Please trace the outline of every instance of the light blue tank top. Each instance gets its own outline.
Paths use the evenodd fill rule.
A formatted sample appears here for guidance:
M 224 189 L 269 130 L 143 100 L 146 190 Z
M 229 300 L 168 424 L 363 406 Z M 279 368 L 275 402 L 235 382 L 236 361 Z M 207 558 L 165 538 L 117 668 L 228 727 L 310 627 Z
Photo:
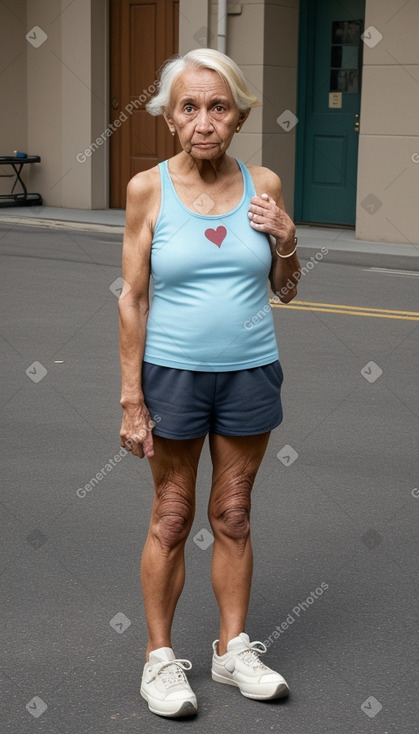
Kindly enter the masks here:
M 211 207 L 211 198 L 197 190 L 196 212 L 185 207 L 177 195 L 168 171 L 168 161 L 159 164 L 161 180 L 161 205 L 151 248 L 151 273 L 155 289 L 147 323 L 144 361 L 158 365 L 197 371 L 228 371 L 252 368 L 268 364 L 278 359 L 278 351 L 275 337 L 272 313 L 268 300 L 268 276 L 271 266 L 271 252 L 267 236 L 252 229 L 248 217 L 250 199 L 255 193 L 254 184 L 247 168 L 238 160 L 243 177 L 244 189 L 242 199 L 234 209 L 222 215 L 205 214 Z

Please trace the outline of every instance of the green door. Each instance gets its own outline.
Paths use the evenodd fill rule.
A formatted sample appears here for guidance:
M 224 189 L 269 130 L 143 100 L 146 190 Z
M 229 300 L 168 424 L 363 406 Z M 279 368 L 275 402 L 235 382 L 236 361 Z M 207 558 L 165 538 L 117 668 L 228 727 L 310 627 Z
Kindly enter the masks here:
M 365 0 L 300 0 L 299 90 L 297 141 L 296 209 L 294 218 L 300 222 L 346 225 L 355 225 L 355 219 L 362 55 L 362 37 L 364 20 Z

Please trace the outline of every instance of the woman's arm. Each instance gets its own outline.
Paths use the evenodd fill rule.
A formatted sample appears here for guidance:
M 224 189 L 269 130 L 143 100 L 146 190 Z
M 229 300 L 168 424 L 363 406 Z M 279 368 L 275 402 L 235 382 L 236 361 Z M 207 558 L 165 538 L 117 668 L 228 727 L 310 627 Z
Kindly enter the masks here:
M 249 218 L 251 226 L 258 231 L 265 232 L 270 235 L 272 256 L 272 265 L 269 277 L 272 289 L 282 302 L 287 303 L 297 295 L 297 284 L 300 277 L 300 264 L 296 252 L 287 257 L 295 248 L 295 226 L 286 212 L 282 194 L 282 186 L 279 177 L 267 168 L 250 167 L 256 190 L 260 195 L 252 197 L 249 209 Z
M 136 176 L 129 182 L 127 190 L 126 223 L 123 243 L 122 262 L 123 288 L 118 302 L 119 314 L 119 338 L 122 387 L 121 392 L 121 405 L 123 409 L 123 416 L 120 434 L 121 444 L 140 457 L 153 455 L 153 441 L 151 431 L 153 424 L 144 401 L 141 382 L 141 375 L 144 352 L 147 320 L 149 309 L 150 254 L 154 225 L 153 217 L 156 207 L 152 172 L 145 172 Z

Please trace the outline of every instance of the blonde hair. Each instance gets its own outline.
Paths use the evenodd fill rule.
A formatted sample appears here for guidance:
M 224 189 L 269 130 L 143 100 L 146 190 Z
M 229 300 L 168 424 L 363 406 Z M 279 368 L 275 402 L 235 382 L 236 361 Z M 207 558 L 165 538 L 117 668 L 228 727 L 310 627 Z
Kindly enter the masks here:
M 216 50 L 205 48 L 201 48 L 190 51 L 183 56 L 178 55 L 168 60 L 164 65 L 161 73 L 158 93 L 146 104 L 147 111 L 154 116 L 162 114 L 164 109 L 169 109 L 173 83 L 182 72 L 188 68 L 213 70 L 217 72 L 229 86 L 234 100 L 239 110 L 243 111 L 260 104 L 259 99 L 249 91 L 244 75 L 238 66 L 230 57 Z

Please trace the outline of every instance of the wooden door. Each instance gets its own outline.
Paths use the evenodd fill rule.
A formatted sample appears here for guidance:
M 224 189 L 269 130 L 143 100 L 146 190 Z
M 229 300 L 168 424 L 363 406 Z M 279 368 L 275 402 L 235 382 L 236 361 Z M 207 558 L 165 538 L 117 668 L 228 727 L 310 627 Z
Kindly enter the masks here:
M 344 4 L 332 0 L 305 0 L 300 7 L 303 32 L 300 37 L 300 89 L 298 113 L 299 125 L 297 132 L 297 166 L 299 173 L 296 183 L 296 219 L 301 222 L 324 223 L 354 226 L 355 221 L 360 102 L 362 66 L 362 35 L 364 22 L 365 0 L 345 0 Z
M 125 208 L 127 182 L 137 173 L 148 169 L 177 152 L 177 142 L 170 134 L 163 117 L 153 117 L 146 112 L 145 105 L 155 91 L 158 72 L 163 62 L 178 51 L 178 36 L 179 0 L 110 0 L 110 116 L 112 134 L 110 138 L 110 207 Z

